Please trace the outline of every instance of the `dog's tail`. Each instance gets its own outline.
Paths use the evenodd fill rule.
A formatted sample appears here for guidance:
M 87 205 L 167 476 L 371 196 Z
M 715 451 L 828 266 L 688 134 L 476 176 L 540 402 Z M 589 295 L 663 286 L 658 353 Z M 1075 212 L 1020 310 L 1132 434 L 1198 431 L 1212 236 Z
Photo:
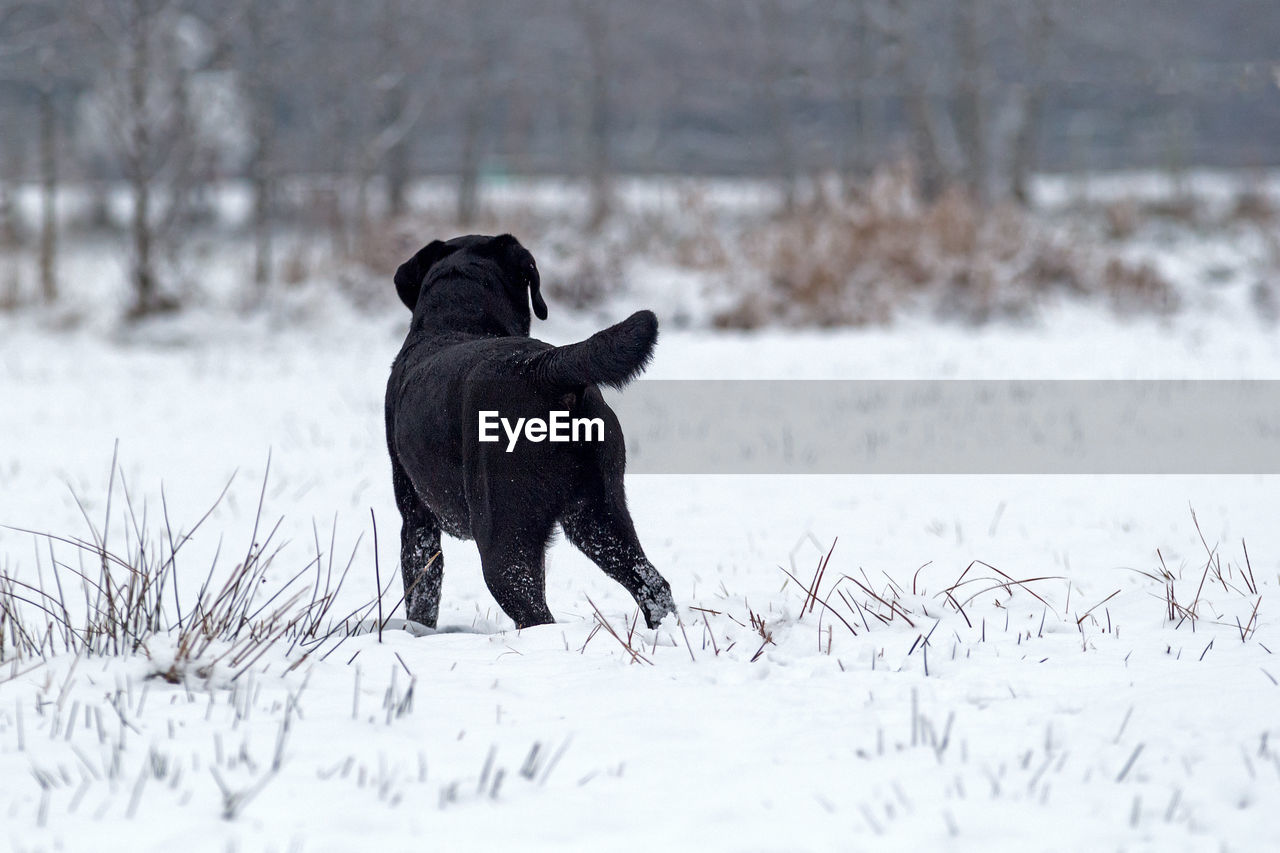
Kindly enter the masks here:
M 621 388 L 635 378 L 645 367 L 651 359 L 658 332 L 657 317 L 650 311 L 642 309 L 623 321 L 596 333 L 584 341 L 539 352 L 529 363 L 536 384 L 551 391 L 571 391 L 592 384 Z

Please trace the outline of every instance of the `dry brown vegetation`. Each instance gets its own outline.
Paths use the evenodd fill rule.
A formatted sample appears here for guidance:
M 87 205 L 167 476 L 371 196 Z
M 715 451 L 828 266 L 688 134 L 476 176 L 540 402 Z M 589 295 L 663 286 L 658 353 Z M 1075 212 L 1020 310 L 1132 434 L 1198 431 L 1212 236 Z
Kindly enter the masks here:
M 553 305 L 591 311 L 628 292 L 654 300 L 696 289 L 686 304 L 708 306 L 702 319 L 719 328 L 868 326 L 913 316 L 964 324 L 1031 320 L 1047 305 L 1068 299 L 1088 301 L 1119 315 L 1167 315 L 1181 308 L 1180 290 L 1148 250 L 1190 228 L 1206 240 L 1219 231 L 1265 228 L 1273 213 L 1268 197 L 1243 194 L 1218 214 L 1193 197 L 1151 201 L 1123 198 L 1052 213 L 1008 202 L 978 203 L 959 185 L 928 201 L 921 197 L 909 163 L 882 169 L 856 188 L 817 182 L 789 208 L 780 209 L 766 195 L 718 196 L 711 182 L 691 181 L 666 188 L 660 201 L 621 198 L 611 218 L 593 232 L 575 204 L 538 202 L 515 193 L 481 206 L 474 222 L 462 227 L 446 209 L 420 211 L 404 219 L 377 223 L 351 249 L 342 278 L 357 304 L 385 305 L 388 281 L 397 265 L 428 239 L 466 232 L 517 234 L 537 255 L 545 293 Z M 660 281 L 666 274 L 670 283 L 664 293 L 641 291 L 641 282 Z
M 868 194 L 851 202 L 821 194 L 807 205 L 756 228 L 744 237 L 743 248 L 750 263 L 768 276 L 715 319 L 719 327 L 752 328 L 775 323 L 793 326 L 843 326 L 887 323 L 903 311 L 923 312 L 944 320 L 971 323 L 1028 318 L 1047 297 L 1056 294 L 1104 298 L 1109 306 L 1122 313 L 1175 311 L 1178 301 L 1173 287 L 1153 266 L 1133 263 L 1051 227 L 1021 207 L 1008 204 L 985 209 L 956 187 L 927 204 L 910 191 L 911 182 L 898 172 L 879 175 Z
M 186 530 L 172 524 L 162 495 L 159 528 L 149 521 L 156 515 L 136 504 L 113 457 L 102 524 L 93 523 L 77 496 L 87 531 L 85 536 L 63 535 L 8 528 L 34 537 L 37 577 L 24 579 L 0 565 L 0 662 L 45 660 L 62 653 L 97 657 L 142 654 L 152 660 L 151 676 L 174 683 L 217 676 L 233 681 L 245 674 L 273 647 L 286 647 L 292 670 L 314 655 L 323 660 L 356 633 L 385 627 L 382 599 L 392 584 L 382 585 L 375 556 L 374 569 L 378 596 L 345 613 L 334 608 L 355 559 L 358 540 L 345 566 L 335 561 L 334 540 L 325 554 L 317 531 L 315 557 L 283 583 L 268 583 L 269 571 L 283 546 L 277 536 L 282 519 L 270 526 L 262 513 L 267 481 L 264 475 L 248 544 L 231 569 L 220 567 L 221 543 L 206 568 L 197 566 L 190 577 L 205 578 L 194 595 L 179 592 L 178 579 L 190 569 L 184 550 L 227 496 L 230 482 L 205 514 Z M 377 623 L 367 622 L 376 610 Z

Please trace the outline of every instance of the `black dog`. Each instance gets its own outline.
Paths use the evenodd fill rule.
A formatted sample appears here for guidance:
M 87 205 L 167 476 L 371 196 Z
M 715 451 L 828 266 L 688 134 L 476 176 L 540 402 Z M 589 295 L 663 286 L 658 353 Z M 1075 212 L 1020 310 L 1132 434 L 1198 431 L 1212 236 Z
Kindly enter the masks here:
M 580 343 L 557 347 L 530 338 L 529 298 L 539 319 L 547 317 L 534 258 L 513 236 L 472 236 L 430 243 L 399 268 L 394 279 L 401 300 L 414 312 L 407 338 L 391 369 L 384 410 L 396 501 L 402 517 L 401 562 L 408 618 L 430 627 L 436 626 L 442 578 L 441 531 L 477 541 L 487 586 L 502 609 L 521 627 L 554 622 L 545 600 L 544 554 L 557 521 L 570 541 L 634 596 L 651 628 L 675 610 L 670 587 L 645 556 L 627 509 L 623 486 L 625 447 L 618 421 L 596 386 L 621 387 L 634 378 L 650 359 L 657 335 L 656 316 L 644 310 Z M 599 419 L 603 424 L 603 441 L 587 441 L 592 431 L 569 443 L 536 440 L 512 441 L 498 428 L 498 441 L 480 442 L 481 412 L 495 412 L 510 423 L 566 411 L 573 418 Z

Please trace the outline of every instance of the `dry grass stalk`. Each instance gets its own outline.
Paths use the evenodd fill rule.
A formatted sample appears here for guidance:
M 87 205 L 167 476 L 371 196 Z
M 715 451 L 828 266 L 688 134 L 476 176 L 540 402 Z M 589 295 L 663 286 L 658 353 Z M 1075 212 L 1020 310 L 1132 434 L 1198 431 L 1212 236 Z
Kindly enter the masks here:
M 113 457 L 102 524 L 95 524 L 77 497 L 89 533 L 86 539 L 25 530 L 47 546 L 53 582 L 49 587 L 43 581 L 42 559 L 38 565 L 40 583 L 27 583 L 0 569 L 0 661 L 21 658 L 45 659 L 60 653 L 95 656 L 153 654 L 156 639 L 164 637 L 173 654 L 158 661 L 154 676 L 178 683 L 190 673 L 206 679 L 221 665 L 227 667 L 232 682 L 244 675 L 283 639 L 292 638 L 287 655 L 300 645 L 305 650 L 289 669 L 302 663 L 328 639 L 339 634 L 338 643 L 355 633 L 346 620 L 336 626 L 327 619 L 347 571 L 334 588 L 331 550 L 327 572 L 317 544 L 317 556 L 278 587 L 267 583 L 269 571 L 281 550 L 276 543 L 281 521 L 268 528 L 262 524 L 270 460 L 259 493 L 250 541 L 240 561 L 217 583 L 220 548 L 211 560 L 194 600 L 183 601 L 176 580 L 186 547 L 229 493 L 231 481 L 192 527 L 184 532 L 171 524 L 167 501 L 162 490 L 161 528 L 152 530 L 146 509 L 137 507 Z M 81 556 L 80 566 L 95 565 L 95 572 L 69 564 L 54 549 L 59 544 Z M 123 531 L 113 536 L 112 524 L 117 515 L 117 482 L 125 504 L 118 512 Z M 63 574 L 71 576 L 80 600 L 71 602 Z M 368 611 L 380 605 L 378 600 L 360 609 Z M 112 544 L 123 536 L 123 548 Z

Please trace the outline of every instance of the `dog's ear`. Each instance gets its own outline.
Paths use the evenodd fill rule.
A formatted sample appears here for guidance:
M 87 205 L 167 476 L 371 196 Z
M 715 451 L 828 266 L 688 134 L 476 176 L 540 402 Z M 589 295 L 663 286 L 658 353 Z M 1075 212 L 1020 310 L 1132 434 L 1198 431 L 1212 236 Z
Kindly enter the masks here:
M 395 275 L 394 280 L 398 294 L 402 301 L 411 311 L 415 309 L 422 284 L 428 272 L 433 265 L 454 252 L 459 247 L 446 245 L 443 241 L 436 240 L 423 247 L 412 258 L 400 265 Z
M 535 264 L 531 261 L 531 265 L 528 272 L 529 278 L 528 284 L 530 293 L 533 311 L 539 320 L 546 320 L 548 315 L 547 306 L 540 293 L 540 276 Z
M 548 315 L 547 306 L 540 293 L 540 276 L 535 262 L 531 254 L 515 237 L 509 234 L 503 234 L 490 241 L 489 248 L 493 251 L 501 254 L 504 264 L 516 268 L 523 288 L 528 290 L 534 315 L 540 320 L 546 320 Z

